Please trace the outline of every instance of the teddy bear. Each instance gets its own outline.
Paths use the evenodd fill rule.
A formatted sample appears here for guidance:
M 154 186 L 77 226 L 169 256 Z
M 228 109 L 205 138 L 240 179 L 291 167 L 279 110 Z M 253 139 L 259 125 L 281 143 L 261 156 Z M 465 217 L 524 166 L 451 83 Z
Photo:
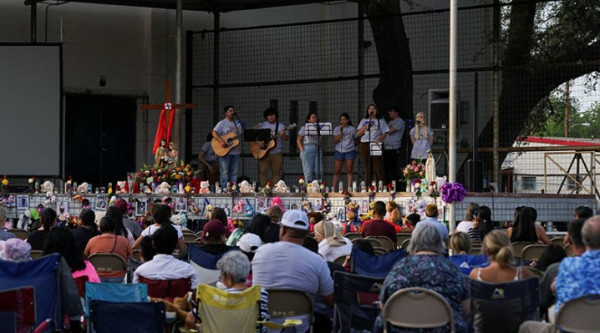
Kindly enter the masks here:
M 54 184 L 50 181 L 46 181 L 40 186 L 42 194 L 43 193 L 53 193 L 54 191 Z
M 210 187 L 209 189 L 210 183 L 207 179 L 207 181 L 201 181 L 200 184 L 200 193 L 207 194 L 205 193 L 210 193 Z
M 290 192 L 289 189 L 286 184 L 283 180 L 281 180 L 277 182 L 274 188 L 274 192 L 277 193 L 288 193 Z
M 352 201 L 347 204 L 348 211 L 347 209 L 346 215 L 347 221 L 347 232 L 357 232 L 359 229 L 361 222 L 358 218 L 358 212 L 360 208 L 359 204 L 353 201 Z
M 171 187 L 167 182 L 163 182 L 157 186 L 155 192 L 156 194 L 160 194 L 164 195 L 169 194 L 171 193 L 170 189 Z
M 247 180 L 243 180 L 240 184 L 239 182 L 239 188 L 241 193 L 250 193 L 254 192 L 254 188 L 253 187 Z
M 309 230 L 312 232 L 314 232 L 314 228 L 315 224 L 322 221 L 324 217 L 323 213 L 316 211 L 312 211 L 307 214 L 310 223 Z
M 127 193 L 128 189 L 127 188 L 127 181 L 117 181 L 116 189 L 116 193 L 119 194 L 123 194 Z
M 77 192 L 83 194 L 88 193 L 89 185 L 87 182 L 82 182 L 77 188 Z
M 317 180 L 313 180 L 310 185 L 309 190 L 308 188 L 308 193 L 320 193 L 320 189 L 319 182 Z

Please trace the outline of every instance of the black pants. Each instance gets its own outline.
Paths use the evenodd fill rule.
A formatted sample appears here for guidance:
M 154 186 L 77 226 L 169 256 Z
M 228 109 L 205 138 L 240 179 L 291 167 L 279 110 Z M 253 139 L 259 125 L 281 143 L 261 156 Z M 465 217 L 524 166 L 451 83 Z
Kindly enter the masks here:
M 386 185 L 390 183 L 394 180 L 399 181 L 400 177 L 398 162 L 399 154 L 398 149 L 389 150 L 385 149 L 383 152 L 383 162 L 385 178 L 385 183 Z

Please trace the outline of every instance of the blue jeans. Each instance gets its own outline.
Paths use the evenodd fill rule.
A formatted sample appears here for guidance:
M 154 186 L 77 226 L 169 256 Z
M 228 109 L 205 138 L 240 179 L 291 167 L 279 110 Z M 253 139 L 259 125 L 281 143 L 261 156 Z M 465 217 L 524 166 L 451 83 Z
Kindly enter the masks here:
M 317 170 L 320 170 L 318 175 L 322 180 L 323 176 L 323 160 L 322 151 L 317 144 L 304 144 L 304 152 L 300 152 L 300 157 L 302 161 L 302 166 L 305 179 L 308 184 L 317 178 Z M 317 151 L 319 152 L 318 157 L 317 156 Z
M 240 155 L 235 155 L 229 154 L 219 158 L 220 174 L 220 188 L 226 188 L 228 182 L 236 183 L 237 181 L 239 163 L 240 159 Z

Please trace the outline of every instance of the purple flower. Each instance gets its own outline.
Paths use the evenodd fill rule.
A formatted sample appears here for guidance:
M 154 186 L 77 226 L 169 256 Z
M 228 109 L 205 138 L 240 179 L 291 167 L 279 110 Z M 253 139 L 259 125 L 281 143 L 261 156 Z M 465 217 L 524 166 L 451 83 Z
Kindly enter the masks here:
M 462 184 L 458 183 L 445 183 L 442 187 L 440 191 L 442 194 L 442 200 L 447 203 L 458 202 L 463 201 L 466 195 L 466 191 Z

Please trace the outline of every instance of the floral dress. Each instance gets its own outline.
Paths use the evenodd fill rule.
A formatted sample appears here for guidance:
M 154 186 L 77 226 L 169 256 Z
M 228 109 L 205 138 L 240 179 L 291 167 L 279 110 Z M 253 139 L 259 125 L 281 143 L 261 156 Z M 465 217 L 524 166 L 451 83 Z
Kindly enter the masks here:
M 397 262 L 384 281 L 380 294 L 380 300 L 383 304 L 397 291 L 404 288 L 413 287 L 421 287 L 436 291 L 444 297 L 453 310 L 455 323 L 456 332 L 469 332 L 470 326 L 468 322 L 464 319 L 461 308 L 461 302 L 466 299 L 470 298 L 470 286 L 468 278 L 463 275 L 457 266 L 448 259 L 440 255 L 412 255 L 404 258 Z M 415 329 L 397 328 L 390 325 L 388 332 L 429 332 L 427 333 L 449 332 L 449 326 L 430 329 Z M 382 331 L 383 323 L 381 316 L 377 318 L 374 331 L 378 332 Z

